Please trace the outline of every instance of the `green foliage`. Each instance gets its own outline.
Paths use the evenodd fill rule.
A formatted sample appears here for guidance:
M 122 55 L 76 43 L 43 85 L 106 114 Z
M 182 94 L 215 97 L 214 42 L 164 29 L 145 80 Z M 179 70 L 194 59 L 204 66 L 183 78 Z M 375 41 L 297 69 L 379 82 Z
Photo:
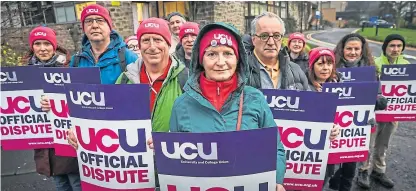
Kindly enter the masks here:
M 21 60 L 24 54 L 14 51 L 8 43 L 4 43 L 6 44 L 1 45 L 1 56 L 0 60 L 1 64 L 2 67 L 13 66 L 21 66 L 22 64 Z
M 376 29 L 374 28 L 365 28 L 363 33 L 360 28 L 358 32 L 359 34 L 371 40 L 373 40 L 383 42 L 386 37 L 391 34 L 398 34 L 402 35 L 405 39 L 406 43 L 406 46 L 416 47 L 416 30 L 402 28 L 398 29 L 383 28 L 379 28 L 378 31 L 378 36 L 375 36 Z

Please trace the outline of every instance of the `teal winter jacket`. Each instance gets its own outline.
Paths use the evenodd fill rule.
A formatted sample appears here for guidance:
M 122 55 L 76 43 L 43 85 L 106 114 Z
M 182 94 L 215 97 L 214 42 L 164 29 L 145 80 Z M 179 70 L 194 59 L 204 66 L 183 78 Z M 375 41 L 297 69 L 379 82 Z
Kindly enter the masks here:
M 200 32 L 195 42 L 189 70 L 190 70 L 190 75 L 184 89 L 184 94 L 177 98 L 173 106 L 170 122 L 170 132 L 192 132 L 196 133 L 211 132 L 216 132 L 235 131 L 238 115 L 240 96 L 243 91 L 244 93 L 243 108 L 242 113 L 241 130 L 245 130 L 261 128 L 273 127 L 277 126 L 275 122 L 271 111 L 261 91 L 246 85 L 249 70 L 248 66 L 246 53 L 237 29 L 230 25 L 225 23 L 213 23 L 205 26 Z M 239 44 L 239 60 L 236 73 L 238 74 L 238 88 L 232 92 L 222 107 L 220 112 L 203 96 L 200 88 L 199 79 L 201 72 L 203 72 L 203 68 L 199 62 L 199 46 L 201 38 L 206 32 L 213 28 L 218 28 L 219 26 L 230 31 L 236 38 Z M 278 133 L 277 142 L 278 146 L 277 155 L 277 168 L 276 183 L 282 184 L 286 168 L 286 161 L 284 149 L 280 139 L 280 135 Z

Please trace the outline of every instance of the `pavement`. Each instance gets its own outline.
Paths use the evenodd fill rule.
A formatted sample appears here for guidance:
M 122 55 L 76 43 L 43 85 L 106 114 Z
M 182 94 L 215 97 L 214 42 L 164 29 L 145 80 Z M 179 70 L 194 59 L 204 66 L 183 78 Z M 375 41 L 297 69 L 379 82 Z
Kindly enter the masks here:
M 308 43 L 314 44 L 314 45 L 327 47 L 333 49 L 342 37 L 355 31 L 359 29 L 353 28 L 340 29 L 336 28 L 332 28 L 327 30 L 319 31 L 309 31 L 307 35 L 306 34 Z M 369 41 L 369 46 L 372 52 L 373 56 L 379 57 L 382 53 L 382 48 L 381 50 L 382 43 L 373 41 Z M 416 49 L 412 48 L 406 47 L 404 52 L 404 57 L 408 60 L 413 64 L 416 64 Z

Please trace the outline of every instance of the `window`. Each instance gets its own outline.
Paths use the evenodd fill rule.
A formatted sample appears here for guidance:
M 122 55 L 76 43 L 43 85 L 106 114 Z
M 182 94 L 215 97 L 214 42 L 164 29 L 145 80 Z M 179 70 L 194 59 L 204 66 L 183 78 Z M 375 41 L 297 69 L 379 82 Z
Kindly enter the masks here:
M 281 12 L 280 17 L 283 18 L 287 18 L 287 2 L 280 2 L 280 11 L 281 9 L 280 14 Z
M 159 12 L 159 17 L 161 17 L 166 16 L 172 12 L 178 12 L 184 15 L 186 15 L 186 7 L 188 6 L 189 8 L 189 5 L 186 5 L 188 2 L 182 1 L 173 1 L 171 2 L 158 2 Z
M 287 2 L 269 1 L 257 1 L 253 2 L 246 2 L 245 5 L 245 22 L 246 34 L 250 33 L 250 26 L 251 22 L 254 18 L 256 16 L 264 12 L 272 12 L 282 17 L 282 18 L 286 18 L 287 16 Z M 280 11 L 285 13 L 284 16 L 280 15 Z M 283 3 L 284 8 L 281 8 L 280 3 Z
M 73 3 L 62 3 L 64 4 L 59 4 L 55 5 L 55 9 L 56 21 L 58 23 L 72 22 L 76 21 L 75 7 Z

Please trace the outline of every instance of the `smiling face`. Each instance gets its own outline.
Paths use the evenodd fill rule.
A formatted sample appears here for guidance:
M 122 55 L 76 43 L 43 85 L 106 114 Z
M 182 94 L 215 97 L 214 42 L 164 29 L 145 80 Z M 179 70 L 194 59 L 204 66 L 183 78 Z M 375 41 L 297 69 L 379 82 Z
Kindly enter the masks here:
M 289 48 L 290 51 L 294 53 L 298 54 L 303 50 L 304 44 L 302 40 L 298 39 L 292 39 L 294 40 L 290 41 Z
M 177 16 L 172 16 L 169 21 L 169 25 L 172 35 L 173 33 L 176 37 L 177 36 L 179 35 L 180 27 L 184 23 L 183 20 L 185 20 L 181 17 L 176 15 Z
M 210 80 L 219 82 L 226 81 L 232 78 L 232 77 L 236 71 L 238 60 L 235 53 L 233 49 L 229 47 L 221 45 L 221 46 L 212 47 L 208 47 L 205 51 L 203 58 L 203 62 L 202 64 L 205 71 L 205 77 Z
M 362 42 L 359 40 L 351 40 L 346 43 L 343 50 L 343 53 L 345 60 L 352 62 L 356 61 L 361 58 L 362 52 Z
M 169 46 L 162 36 L 161 35 L 153 34 L 145 34 L 141 36 L 140 43 L 140 50 L 143 61 L 147 64 L 156 65 L 160 63 L 164 63 L 168 60 L 169 54 Z
M 313 68 L 314 73 L 317 80 L 317 81 L 324 82 L 331 77 L 332 72 L 334 68 L 334 60 L 329 56 L 324 56 L 326 55 L 322 56 L 314 63 Z
M 88 38 L 90 42 L 97 42 L 109 40 L 111 31 L 110 27 L 104 18 L 100 16 L 96 15 L 91 15 L 87 17 L 86 17 L 83 24 L 84 28 L 84 31 Z
M 129 50 L 131 50 L 135 53 L 139 55 L 140 55 L 140 49 L 138 47 L 138 40 L 132 39 L 134 40 L 130 40 L 127 42 L 127 46 Z

